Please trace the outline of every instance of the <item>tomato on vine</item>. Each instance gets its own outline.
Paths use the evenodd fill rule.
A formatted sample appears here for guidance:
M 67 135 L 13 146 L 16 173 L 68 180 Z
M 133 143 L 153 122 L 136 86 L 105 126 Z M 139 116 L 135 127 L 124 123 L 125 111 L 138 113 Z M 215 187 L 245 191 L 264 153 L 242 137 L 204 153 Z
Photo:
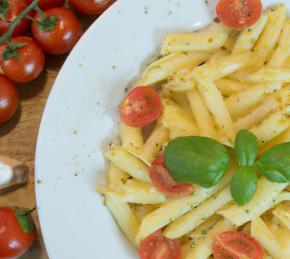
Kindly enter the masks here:
M 64 5 L 65 1 L 66 0 L 39 0 L 39 2 L 38 6 L 43 10 L 49 9 L 51 8 L 60 7 Z
M 45 56 L 42 50 L 36 41 L 29 37 L 25 36 L 20 36 L 11 39 L 11 41 L 4 43 L 0 45 L 0 66 L 2 70 L 7 77 L 13 81 L 20 83 L 25 83 L 33 80 L 37 78 L 43 70 L 45 61 Z
M 80 23 L 78 19 L 71 10 L 67 8 L 60 7 L 47 10 L 43 12 L 36 8 L 38 12 L 35 16 L 32 25 L 32 32 L 34 37 L 38 42 L 43 49 L 48 53 L 53 54 L 63 54 L 69 52 L 74 46 L 82 35 L 82 29 Z
M 4 0 L 0 1 L 0 36 L 4 34 L 10 27 L 11 25 L 22 12 L 27 8 L 29 4 L 29 0 Z M 30 25 L 30 20 L 26 18 L 22 18 L 19 22 L 13 31 L 12 37 L 13 36 L 17 36 L 22 35 L 26 33 Z
M 8 120 L 13 116 L 17 109 L 19 104 L 19 97 L 17 92 L 15 86 L 9 79 L 2 75 L 0 75 L 0 123 L 6 122 Z
M 92 14 L 90 15 L 100 14 L 103 12 L 111 5 L 116 1 L 114 0 L 69 0 L 69 2 L 75 9 L 81 13 L 86 14 Z
M 10 208 L 0 208 L 0 258 L 17 258 L 24 254 L 28 249 L 32 246 L 35 239 L 35 230 L 33 222 L 31 215 L 31 211 L 26 209 L 14 208 Z

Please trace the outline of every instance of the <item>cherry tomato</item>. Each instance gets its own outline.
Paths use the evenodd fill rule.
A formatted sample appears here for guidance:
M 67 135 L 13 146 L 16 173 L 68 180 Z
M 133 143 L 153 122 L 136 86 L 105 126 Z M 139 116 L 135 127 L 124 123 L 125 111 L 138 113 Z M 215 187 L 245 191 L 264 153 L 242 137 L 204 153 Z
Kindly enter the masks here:
M 154 90 L 148 87 L 144 87 L 140 86 L 135 88 L 128 94 L 126 98 L 122 103 L 120 109 L 120 116 L 123 122 L 128 125 L 134 127 L 143 127 L 148 125 L 156 120 L 161 115 L 162 111 L 162 106 L 160 97 L 158 93 Z
M 106 10 L 115 0 L 69 0 L 69 2 L 75 9 L 81 13 L 94 15 L 95 14 L 100 14 Z
M 30 214 L 26 215 L 29 211 L 24 209 L 12 208 L 0 208 L 0 258 L 3 259 L 13 258 L 17 258 L 26 252 L 32 245 L 35 239 L 35 235 L 33 222 Z
M 9 5 L 6 5 L 5 1 L 0 1 L 0 6 L 2 10 L 1 14 L 4 18 L 5 19 L 1 18 L 0 21 L 0 35 L 2 35 L 8 30 L 11 25 L 11 24 L 24 10 L 29 5 L 29 1 L 27 0 L 20 0 L 22 1 L 16 0 L 8 0 L 7 3 Z M 21 20 L 14 30 L 12 36 L 17 36 L 25 34 L 28 28 L 29 28 L 30 22 L 27 18 Z
M 51 54 L 63 54 L 69 52 L 74 46 L 82 35 L 82 29 L 79 21 L 72 11 L 67 8 L 59 7 L 60 8 L 55 8 L 44 11 L 45 16 L 52 18 L 52 17 L 57 19 L 51 29 L 45 30 L 35 23 L 32 23 L 32 32 L 34 37 L 45 51 Z M 36 14 L 35 19 L 41 21 L 39 14 Z
M 253 238 L 246 234 L 242 232 L 233 231 L 230 231 L 219 234 L 216 238 L 216 240 L 213 246 L 213 253 L 215 259 L 222 259 L 226 258 L 239 259 L 245 258 L 254 259 L 263 259 L 264 251 L 260 244 Z
M 159 230 L 150 235 L 141 242 L 140 249 L 140 258 L 143 259 L 180 259 L 181 257 L 181 245 L 179 241 L 177 240 L 172 240 L 167 238 L 162 235 L 162 232 L 163 231 Z
M 51 8 L 60 7 L 64 5 L 65 1 L 66 0 L 40 0 L 38 6 L 39 4 L 39 7 L 43 10 L 49 9 Z
M 262 14 L 262 5 L 261 0 L 220 0 L 217 5 L 216 8 L 217 15 L 221 21 L 223 23 L 227 26 L 237 29 L 243 29 L 250 26 L 254 24 L 258 21 Z
M 193 186 L 192 184 L 182 183 L 178 183 L 171 177 L 164 164 L 164 157 L 162 153 L 152 164 L 150 168 L 149 174 L 150 178 L 154 185 L 158 190 L 164 194 L 169 197 L 179 197 L 186 196 L 191 194 L 193 190 Z
M 2 123 L 8 120 L 13 116 L 16 111 L 19 104 L 19 97 L 15 87 L 13 83 L 3 75 L 0 75 L 0 123 Z
M 0 45 L 0 65 L 5 75 L 11 80 L 19 83 L 23 83 L 31 81 L 37 78 L 43 70 L 45 61 L 45 56 L 42 50 L 39 46 L 36 41 L 29 37 L 23 36 L 12 38 L 12 43 L 13 45 L 9 47 L 7 42 Z M 4 54 L 8 54 L 7 56 Z

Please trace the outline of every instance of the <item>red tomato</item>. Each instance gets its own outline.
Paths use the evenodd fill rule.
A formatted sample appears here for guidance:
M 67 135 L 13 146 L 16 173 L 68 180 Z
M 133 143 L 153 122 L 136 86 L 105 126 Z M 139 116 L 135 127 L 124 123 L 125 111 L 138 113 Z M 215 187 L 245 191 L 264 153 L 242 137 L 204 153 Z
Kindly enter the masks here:
M 16 0 L 8 0 L 8 4 L 7 8 L 5 5 L 5 1 L 1 1 L 0 6 L 3 10 L 1 14 L 2 15 L 4 16 L 5 20 L 2 17 L 0 20 L 0 35 L 2 35 L 8 30 L 11 25 L 11 24 L 24 10 L 29 5 L 29 1 L 27 0 L 20 0 L 22 1 Z M 25 34 L 31 22 L 27 19 L 22 19 L 18 25 L 16 27 L 13 32 L 13 36 L 17 36 Z
M 140 258 L 143 259 L 180 259 L 181 257 L 181 245 L 179 241 L 177 240 L 172 240 L 167 238 L 162 235 L 162 232 L 163 231 L 159 230 L 150 235 L 141 242 L 140 249 Z
M 223 23 L 228 26 L 232 28 L 238 29 L 242 29 L 250 26 L 254 24 L 258 21 L 262 14 L 262 5 L 261 0 L 220 0 L 217 5 L 216 8 L 217 15 L 221 21 Z
M 60 7 L 64 5 L 65 1 L 66 0 L 39 0 L 39 4 L 38 4 L 41 9 L 44 10 L 51 8 Z
M 3 259 L 13 258 L 17 258 L 23 254 L 31 247 L 33 243 L 35 238 L 34 227 L 30 214 L 24 215 L 28 210 L 23 210 L 15 208 L 16 209 L 10 208 L 0 208 L 0 258 Z M 21 227 L 27 222 L 28 227 Z M 21 225 L 20 221 L 25 223 Z
M 32 32 L 34 37 L 45 51 L 51 54 L 63 54 L 69 52 L 74 46 L 82 35 L 82 29 L 79 21 L 72 11 L 67 8 L 59 7 L 60 8 L 55 8 L 44 11 L 45 17 L 53 17 L 57 19 L 55 25 L 52 29 L 48 30 L 43 30 L 40 26 L 35 23 L 32 23 Z M 35 15 L 34 19 L 41 21 L 39 14 Z
M 2 123 L 6 121 L 12 117 L 16 111 L 19 104 L 19 99 L 18 94 L 15 87 L 13 83 L 4 76 L 0 74 L 0 123 Z
M 154 90 L 148 87 L 144 87 L 140 86 L 135 88 L 128 94 L 126 98 L 122 103 L 120 107 L 120 116 L 123 122 L 128 125 L 132 127 L 136 127 L 140 128 L 148 125 L 155 121 L 161 115 L 162 111 L 162 106 L 160 97 L 158 93 Z
M 182 183 L 178 183 L 173 179 L 172 178 L 165 167 L 164 162 L 164 157 L 162 153 L 153 163 L 152 163 L 149 174 L 150 178 L 157 189 L 164 194 L 169 197 L 179 197 L 186 196 L 191 194 L 193 190 L 193 186 L 192 184 Z
M 219 234 L 216 238 L 216 240 L 213 246 L 213 253 L 215 259 L 222 259 L 226 258 L 239 259 L 245 258 L 254 259 L 263 259 L 264 251 L 260 244 L 253 238 L 246 234 L 242 232 L 233 231 L 230 231 Z
M 92 15 L 96 14 L 100 14 L 106 10 L 115 0 L 69 0 L 69 3 L 78 11 L 85 14 L 92 14 Z
M 16 46 L 22 43 L 27 44 L 23 46 L 19 45 L 17 50 L 18 56 L 15 53 L 15 51 L 9 47 L 7 43 L 0 44 L 0 65 L 5 75 L 11 80 L 19 83 L 23 83 L 31 81 L 37 78 L 43 70 L 45 61 L 45 56 L 42 50 L 39 46 L 36 41 L 29 37 L 23 36 L 12 38 L 12 43 Z M 7 51 L 13 55 L 5 58 L 5 53 Z

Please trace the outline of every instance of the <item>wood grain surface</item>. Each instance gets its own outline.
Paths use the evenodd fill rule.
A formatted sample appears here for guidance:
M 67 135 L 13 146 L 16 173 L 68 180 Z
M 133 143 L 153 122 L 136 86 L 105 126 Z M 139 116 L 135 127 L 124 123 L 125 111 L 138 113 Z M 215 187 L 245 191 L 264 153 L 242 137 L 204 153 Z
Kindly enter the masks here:
M 17 86 L 21 100 L 21 104 L 16 114 L 11 120 L 4 124 L 0 125 L 0 154 L 14 158 L 24 162 L 30 167 L 30 175 L 28 184 L 13 191 L 0 196 L 0 207 L 15 206 L 19 207 L 32 208 L 36 207 L 34 185 L 36 181 L 34 178 L 34 161 L 37 136 L 41 118 L 47 98 L 50 92 L 58 72 L 65 60 L 67 56 L 53 56 L 47 55 L 46 64 L 46 68 L 38 79 L 27 84 Z M 46 259 L 48 258 L 42 238 L 37 216 L 37 212 L 33 212 L 33 216 L 35 220 L 38 234 L 38 238 L 33 247 L 27 254 L 21 257 L 21 259 Z M 84 29 L 85 29 L 98 17 L 78 15 L 79 17 Z

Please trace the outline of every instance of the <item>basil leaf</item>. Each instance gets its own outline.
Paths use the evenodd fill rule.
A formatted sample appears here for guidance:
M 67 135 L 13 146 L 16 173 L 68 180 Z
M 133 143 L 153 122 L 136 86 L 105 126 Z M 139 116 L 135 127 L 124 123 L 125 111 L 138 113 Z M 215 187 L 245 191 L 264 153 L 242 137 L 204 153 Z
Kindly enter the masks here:
M 257 185 L 257 176 L 255 171 L 253 167 L 243 166 L 242 166 L 237 168 L 237 169 L 234 173 L 231 182 L 231 192 L 232 196 L 236 202 L 240 205 L 244 205 L 250 201 L 253 197 L 256 191 Z
M 250 166 L 254 165 L 254 163 L 257 157 L 258 153 L 258 144 L 256 136 L 254 134 L 247 130 L 240 130 L 236 137 L 234 151 L 235 149 L 236 158 L 240 166 Z
M 266 151 L 256 163 L 256 166 L 269 181 L 274 182 L 281 183 L 290 181 L 290 142 L 286 142 L 275 146 Z
M 164 152 L 165 164 L 172 178 L 178 182 L 187 182 L 194 183 L 206 188 L 212 187 L 217 184 L 227 171 L 230 165 L 230 159 L 228 153 L 223 145 L 212 139 L 204 137 L 192 136 L 187 137 L 179 137 L 169 142 Z

